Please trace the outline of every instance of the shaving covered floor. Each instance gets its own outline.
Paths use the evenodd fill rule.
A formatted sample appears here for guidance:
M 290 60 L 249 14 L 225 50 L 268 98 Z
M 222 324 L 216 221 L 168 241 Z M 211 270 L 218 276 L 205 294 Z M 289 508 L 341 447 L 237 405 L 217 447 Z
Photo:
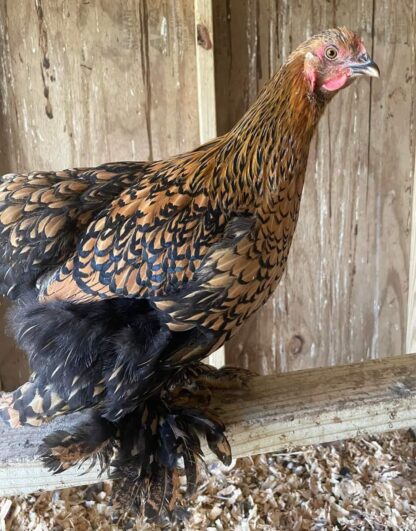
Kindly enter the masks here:
M 416 440 L 411 431 L 395 431 L 383 435 L 351 439 L 337 443 L 303 447 L 272 454 L 240 459 L 227 468 L 217 465 L 211 467 L 212 474 L 191 504 L 189 521 L 177 525 L 171 529 L 220 531 L 225 530 L 295 530 L 385 530 L 410 531 L 416 528 Z M 3 498 L 0 503 L 0 528 L 14 530 L 26 529 L 39 531 L 76 529 L 80 531 L 92 529 L 109 530 L 155 530 L 163 527 L 148 524 L 127 513 L 121 521 L 121 512 L 110 505 L 111 483 L 105 482 L 97 485 L 13 498 Z

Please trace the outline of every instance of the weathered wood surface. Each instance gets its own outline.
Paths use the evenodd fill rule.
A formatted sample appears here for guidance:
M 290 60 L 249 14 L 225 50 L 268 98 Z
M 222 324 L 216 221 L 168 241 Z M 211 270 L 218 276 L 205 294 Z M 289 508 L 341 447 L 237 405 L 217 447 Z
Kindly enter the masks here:
M 360 0 L 293 2 L 286 0 L 232 0 L 225 2 L 214 0 L 218 126 L 220 133 L 230 128 L 254 99 L 258 90 L 298 43 L 321 29 L 341 24 L 356 30 L 361 35 L 381 70 L 380 80 L 363 80 L 337 95 L 323 118 L 312 146 L 299 222 L 289 260 L 287 273 L 272 300 L 243 329 L 227 348 L 227 363 L 241 365 L 263 373 L 352 362 L 405 352 L 410 234 L 411 200 L 416 134 L 415 106 L 416 98 L 416 1 L 410 0 L 365 2 Z
M 58 169 L 74 166 L 95 165 L 108 161 L 158 158 L 190 149 L 199 143 L 198 107 L 196 73 L 194 17 L 194 0 L 173 1 L 155 0 L 32 0 L 0 0 L 0 172 Z M 16 387 L 26 376 L 24 358 L 15 350 L 11 341 L 1 337 L 0 362 L 0 375 L 7 390 Z
M 406 352 L 410 353 L 412 352 L 416 352 L 416 193 L 413 193 L 412 208 L 410 255 L 409 280 L 408 309 L 407 335 L 406 340 Z M 413 190 L 416 190 L 416 152 L 415 154 L 415 167 L 413 183 Z
M 215 391 L 213 406 L 225 421 L 234 457 L 276 451 L 299 445 L 329 442 L 349 437 L 374 433 L 413 426 L 416 421 L 416 355 L 400 356 L 353 365 L 298 371 L 287 374 L 254 377 L 248 384 L 248 389 L 236 391 Z M 41 489 L 54 489 L 72 485 L 86 484 L 99 480 L 96 468 L 82 476 L 76 471 L 69 471 L 62 475 L 52 476 L 42 468 L 36 456 L 37 448 L 42 438 L 54 429 L 67 428 L 79 422 L 83 417 L 79 415 L 66 419 L 61 419 L 41 428 L 25 428 L 14 430 L 0 427 L 0 496 L 31 492 Z M 208 461 L 212 461 L 212 455 L 208 455 Z
M 378 246 L 373 249 L 377 257 L 375 273 L 378 279 L 379 288 L 375 294 L 374 305 L 380 315 L 374 331 L 382 347 L 381 353 L 405 351 L 407 327 L 407 298 L 409 286 L 415 282 L 409 273 L 412 207 L 412 191 L 415 166 L 416 140 L 416 1 L 403 0 L 393 3 L 385 0 L 377 3 L 374 15 L 374 54 L 385 73 L 381 84 L 374 83 L 371 95 L 371 119 L 370 172 L 373 176 L 373 182 L 367 193 L 378 198 L 370 218 L 375 220 L 376 241 Z M 400 341 L 404 349 L 397 348 Z M 415 327 L 415 322 L 409 325 Z
M 217 136 L 216 113 L 215 76 L 214 59 L 215 39 L 213 33 L 213 23 L 212 0 L 194 0 L 196 51 L 197 81 L 199 132 L 201 144 L 205 143 Z M 225 349 L 222 347 L 208 357 L 208 363 L 218 368 L 225 364 Z
M 195 20 L 196 29 L 195 33 L 196 39 L 195 45 L 196 49 L 197 83 L 199 124 L 200 139 L 201 143 L 205 143 L 217 136 L 216 111 L 215 79 L 214 54 L 215 41 L 213 31 L 213 23 L 212 4 L 211 0 L 194 0 Z

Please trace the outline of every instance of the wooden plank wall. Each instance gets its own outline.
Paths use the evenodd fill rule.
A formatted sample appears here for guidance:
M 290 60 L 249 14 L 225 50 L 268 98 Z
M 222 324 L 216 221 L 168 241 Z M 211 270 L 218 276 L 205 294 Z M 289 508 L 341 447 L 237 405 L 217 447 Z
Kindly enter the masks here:
M 0 172 L 40 169 L 59 169 L 79 165 L 95 165 L 106 161 L 157 158 L 187 150 L 199 143 L 193 0 L 170 1 L 159 0 L 0 0 Z M 1 336 L 0 373 L 5 387 L 9 389 L 16 386 L 24 377 L 24 364 L 10 340 Z
M 415 107 L 416 101 L 416 0 L 373 0 L 313 0 L 306 2 L 286 0 L 214 0 L 218 128 L 220 133 L 231 128 L 253 100 L 259 89 L 297 44 L 321 29 L 344 24 L 360 33 L 382 72 L 382 79 L 357 83 L 336 97 L 323 118 L 311 149 L 306 185 L 297 232 L 290 255 L 287 273 L 272 300 L 243 329 L 227 348 L 227 361 L 263 373 L 353 362 L 405 352 L 412 183 L 416 135 Z

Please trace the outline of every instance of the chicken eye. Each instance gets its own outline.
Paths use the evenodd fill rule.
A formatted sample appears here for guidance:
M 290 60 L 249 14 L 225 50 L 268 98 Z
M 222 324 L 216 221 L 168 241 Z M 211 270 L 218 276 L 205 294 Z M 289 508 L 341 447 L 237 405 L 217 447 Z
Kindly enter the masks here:
M 337 49 L 335 47 L 331 46 L 325 50 L 325 55 L 328 59 L 333 60 L 337 57 L 338 53 Z

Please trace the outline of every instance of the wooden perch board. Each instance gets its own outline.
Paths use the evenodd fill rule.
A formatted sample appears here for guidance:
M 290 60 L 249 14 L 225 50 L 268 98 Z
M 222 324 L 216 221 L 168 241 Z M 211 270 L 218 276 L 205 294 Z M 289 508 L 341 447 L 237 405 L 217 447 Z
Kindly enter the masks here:
M 355 436 L 414 426 L 416 421 L 416 355 L 406 355 L 346 366 L 306 370 L 285 374 L 252 377 L 248 385 L 248 389 L 235 391 L 217 391 L 213 405 L 226 423 L 234 457 L 276 451 L 299 445 L 328 442 Z M 27 493 L 42 489 L 50 490 L 100 481 L 97 469 L 93 469 L 81 476 L 79 469 L 54 476 L 43 469 L 36 456 L 37 447 L 45 435 L 56 429 L 69 429 L 84 417 L 79 414 L 59 419 L 44 427 L 13 430 L 2 427 L 0 431 L 0 496 Z

